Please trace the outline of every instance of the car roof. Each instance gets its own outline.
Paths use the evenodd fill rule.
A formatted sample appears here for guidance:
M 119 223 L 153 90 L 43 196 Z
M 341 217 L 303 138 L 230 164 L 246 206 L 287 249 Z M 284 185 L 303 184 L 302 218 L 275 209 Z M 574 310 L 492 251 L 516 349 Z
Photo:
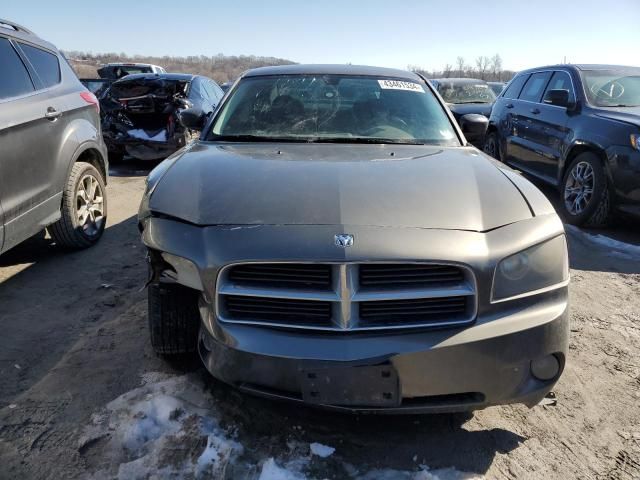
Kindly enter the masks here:
M 640 67 L 618 65 L 602 64 L 556 64 L 554 65 L 548 65 L 524 70 L 518 73 L 530 73 L 543 70 L 562 69 L 569 69 L 582 71 L 605 70 L 634 71 L 640 72 Z
M 325 64 L 296 64 L 292 65 L 287 65 L 263 67 L 249 70 L 243 74 L 243 77 L 252 77 L 278 75 L 351 75 L 362 76 L 389 77 L 413 81 L 422 81 L 421 77 L 415 73 L 398 69 L 385 68 L 381 67 L 347 65 Z
M 0 34 L 6 35 L 14 38 L 35 44 L 47 49 L 57 52 L 57 48 L 52 44 L 39 37 L 29 29 L 9 20 L 0 18 Z
M 113 62 L 105 64 L 102 66 L 132 66 L 157 67 L 162 68 L 157 65 L 153 64 L 146 63 L 128 62 Z
M 450 83 L 465 84 L 469 84 L 486 83 L 484 80 L 472 78 L 435 78 L 437 79 L 431 79 L 439 83 Z
M 128 81 L 131 80 L 150 79 L 148 80 L 161 79 L 183 81 L 191 81 L 199 75 L 176 73 L 139 73 L 137 74 L 131 74 L 121 78 L 117 80 L 118 82 L 124 80 Z

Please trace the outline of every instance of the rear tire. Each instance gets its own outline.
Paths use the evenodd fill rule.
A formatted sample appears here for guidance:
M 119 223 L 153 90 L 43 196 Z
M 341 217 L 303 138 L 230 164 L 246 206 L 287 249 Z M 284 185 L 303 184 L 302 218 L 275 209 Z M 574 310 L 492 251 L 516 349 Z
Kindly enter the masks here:
M 176 284 L 160 284 L 150 284 L 148 288 L 148 317 L 151 343 L 155 353 L 163 355 L 176 355 L 196 352 L 197 340 L 200 324 L 200 318 L 198 306 L 198 291 Z
M 578 155 L 571 163 L 565 173 L 561 188 L 560 209 L 566 222 L 575 225 L 584 225 L 598 227 L 606 226 L 610 222 L 612 214 L 610 189 L 602 162 L 596 154 L 591 152 L 585 152 Z
M 499 142 L 497 132 L 493 131 L 488 133 L 485 140 L 483 151 L 490 156 L 500 161 L 502 161 L 500 153 Z
M 48 227 L 49 233 L 57 244 L 64 247 L 76 249 L 81 249 L 89 247 L 96 243 L 101 237 L 105 228 L 107 217 L 107 200 L 105 184 L 101 173 L 91 164 L 84 162 L 77 162 L 73 166 L 63 192 L 61 211 L 61 218 L 56 222 Z

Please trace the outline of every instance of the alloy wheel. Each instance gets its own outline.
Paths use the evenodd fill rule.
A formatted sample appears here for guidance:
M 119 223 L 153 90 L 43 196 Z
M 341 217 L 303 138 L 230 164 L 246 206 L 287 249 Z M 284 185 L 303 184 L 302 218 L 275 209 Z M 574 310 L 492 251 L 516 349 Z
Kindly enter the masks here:
M 76 195 L 76 212 L 78 224 L 86 235 L 91 237 L 99 233 L 104 219 L 104 199 L 102 189 L 97 179 L 91 174 L 84 175 L 78 184 Z
M 595 178 L 593 168 L 589 162 L 583 161 L 576 164 L 571 171 L 565 183 L 564 192 L 564 200 L 567 211 L 572 215 L 576 216 L 581 214 L 588 206 L 593 196 L 595 182 Z

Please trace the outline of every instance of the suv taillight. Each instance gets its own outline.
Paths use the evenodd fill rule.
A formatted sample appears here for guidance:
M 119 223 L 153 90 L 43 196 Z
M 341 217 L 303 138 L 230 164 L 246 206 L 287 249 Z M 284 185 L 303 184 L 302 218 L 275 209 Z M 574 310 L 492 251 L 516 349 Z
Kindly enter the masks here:
M 100 107 L 99 102 L 96 96 L 92 93 L 88 91 L 85 91 L 80 93 L 81 98 L 86 102 L 93 105 L 98 113 L 100 112 Z

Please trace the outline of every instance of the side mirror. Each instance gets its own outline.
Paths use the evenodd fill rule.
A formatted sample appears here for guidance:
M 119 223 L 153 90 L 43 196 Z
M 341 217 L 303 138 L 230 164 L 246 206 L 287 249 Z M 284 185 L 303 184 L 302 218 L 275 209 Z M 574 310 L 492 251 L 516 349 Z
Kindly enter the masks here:
M 201 131 L 204 127 L 207 119 L 207 115 L 198 107 L 193 107 L 182 110 L 179 115 L 180 121 L 185 128 L 196 131 Z
M 482 138 L 485 136 L 489 123 L 489 119 L 483 115 L 479 114 L 465 114 L 459 120 L 459 124 L 467 140 Z
M 570 106 L 569 95 L 569 90 L 563 89 L 552 89 L 547 92 L 543 100 L 543 103 L 558 106 L 566 108 Z

